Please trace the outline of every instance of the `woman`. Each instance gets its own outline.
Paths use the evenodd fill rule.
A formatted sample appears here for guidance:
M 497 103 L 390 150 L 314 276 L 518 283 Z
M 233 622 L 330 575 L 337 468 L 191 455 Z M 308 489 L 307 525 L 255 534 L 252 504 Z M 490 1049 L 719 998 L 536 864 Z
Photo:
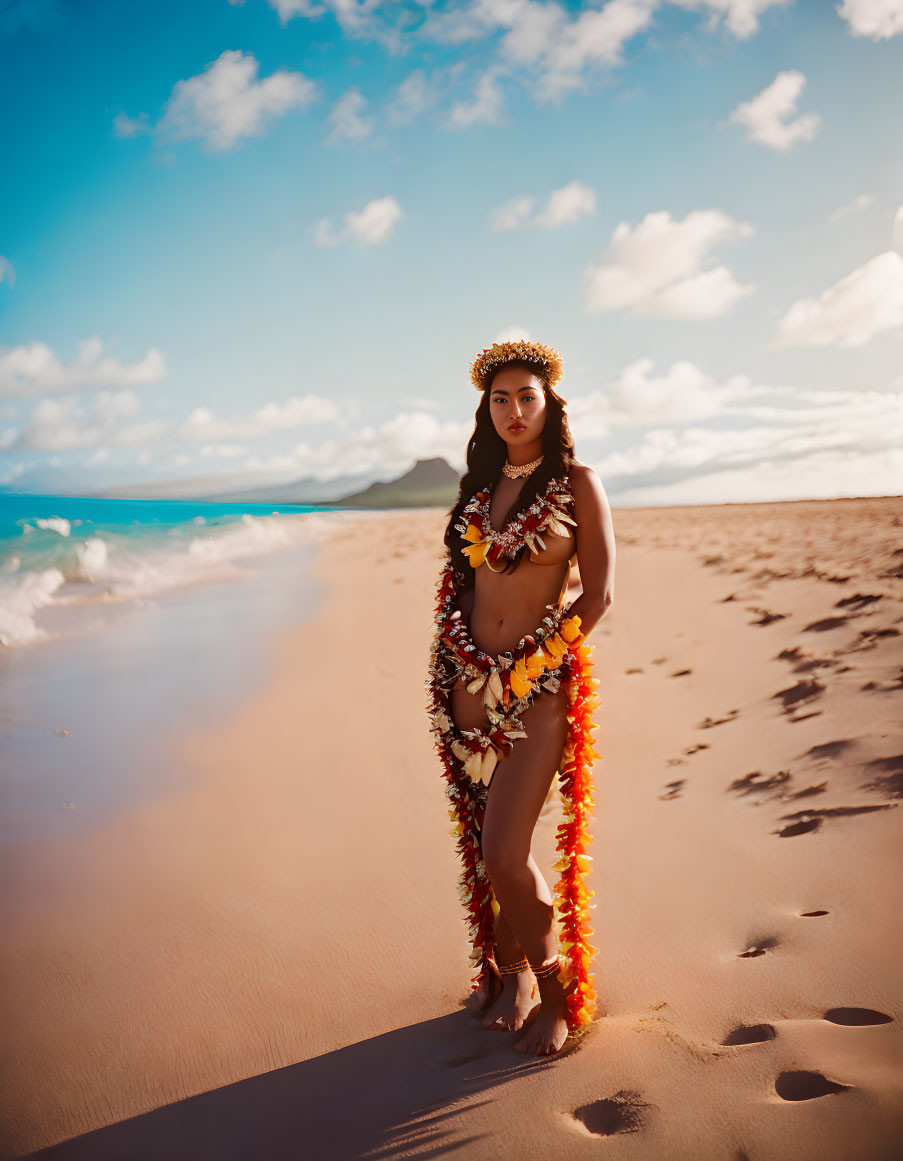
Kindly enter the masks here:
M 593 709 L 598 703 L 590 670 L 592 648 L 582 643 L 612 603 L 615 548 L 610 508 L 603 487 L 590 467 L 577 463 L 562 398 L 552 389 L 562 376 L 561 355 L 540 343 L 520 340 L 486 347 L 471 366 L 471 379 L 482 395 L 467 452 L 467 469 L 445 533 L 445 561 L 437 587 L 436 630 L 431 651 L 428 682 L 431 725 L 446 780 L 453 828 L 462 862 L 461 895 L 469 916 L 480 1021 L 484 1028 L 524 1029 L 514 1043 L 520 1052 L 555 1054 L 569 1036 L 591 1022 L 596 1008 L 588 970 L 593 947 L 587 940 L 590 891 L 582 881 L 590 862 L 588 820 L 592 809 Z M 559 879 L 553 896 L 530 852 L 532 831 L 558 770 L 566 820 L 558 829 Z M 583 591 L 573 604 L 562 605 L 575 552 Z

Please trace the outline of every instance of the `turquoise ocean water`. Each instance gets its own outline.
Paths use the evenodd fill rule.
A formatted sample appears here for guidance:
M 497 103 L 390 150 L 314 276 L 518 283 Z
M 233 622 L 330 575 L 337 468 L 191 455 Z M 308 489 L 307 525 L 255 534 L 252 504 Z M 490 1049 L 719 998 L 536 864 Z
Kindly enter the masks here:
M 281 629 L 311 617 L 323 596 L 323 585 L 308 574 L 323 528 L 342 522 L 350 512 L 304 506 L 245 505 L 181 501 L 144 501 L 4 494 L 0 496 L 0 842 L 15 842 L 99 825 L 105 816 L 131 802 L 166 793 L 191 775 L 174 759 L 171 741 L 188 730 L 217 727 L 247 695 L 265 683 L 270 649 Z
M 139 601 L 181 586 L 240 575 L 242 564 L 309 538 L 310 527 L 303 514 L 336 511 L 307 506 L 248 505 L 189 501 L 130 500 L 1 493 L 0 498 L 0 647 L 11 650 L 64 632 L 79 632 L 78 616 L 61 617 L 59 610 Z

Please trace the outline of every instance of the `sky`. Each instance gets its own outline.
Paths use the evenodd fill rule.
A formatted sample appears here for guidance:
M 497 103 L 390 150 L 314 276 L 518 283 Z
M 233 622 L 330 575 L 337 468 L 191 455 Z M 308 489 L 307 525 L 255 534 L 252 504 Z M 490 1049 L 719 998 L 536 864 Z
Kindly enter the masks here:
M 903 494 L 903 0 L 599 0 L 595 3 L 490 0 L 9 0 L 0 5 L 3 182 L 0 194 L 0 489 L 84 495 L 130 486 L 147 495 L 192 495 L 314 478 L 328 484 L 348 477 L 393 480 L 419 460 L 441 455 L 460 472 L 479 396 L 469 379 L 471 361 L 492 342 L 527 336 L 562 353 L 566 403 L 578 459 L 594 467 L 615 507 Z

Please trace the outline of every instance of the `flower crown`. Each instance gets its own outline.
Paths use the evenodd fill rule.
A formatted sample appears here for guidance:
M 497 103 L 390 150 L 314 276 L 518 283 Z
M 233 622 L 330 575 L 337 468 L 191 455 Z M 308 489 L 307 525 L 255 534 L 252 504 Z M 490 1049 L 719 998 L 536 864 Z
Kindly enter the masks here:
M 487 373 L 494 368 L 509 362 L 522 359 L 541 364 L 544 368 L 549 387 L 553 387 L 561 380 L 563 373 L 562 356 L 552 348 L 531 340 L 498 342 L 489 348 L 484 348 L 471 365 L 471 378 L 476 389 L 483 390 Z

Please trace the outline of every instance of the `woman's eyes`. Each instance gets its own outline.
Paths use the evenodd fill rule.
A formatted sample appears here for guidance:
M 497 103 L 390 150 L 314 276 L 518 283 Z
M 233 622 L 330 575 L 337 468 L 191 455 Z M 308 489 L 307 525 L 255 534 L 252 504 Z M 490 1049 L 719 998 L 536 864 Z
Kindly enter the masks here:
M 507 397 L 503 396 L 496 396 L 493 400 L 494 403 L 502 402 L 503 403 L 507 402 Z M 535 401 L 537 397 L 530 395 L 522 397 L 522 401 L 527 402 L 531 401 Z

